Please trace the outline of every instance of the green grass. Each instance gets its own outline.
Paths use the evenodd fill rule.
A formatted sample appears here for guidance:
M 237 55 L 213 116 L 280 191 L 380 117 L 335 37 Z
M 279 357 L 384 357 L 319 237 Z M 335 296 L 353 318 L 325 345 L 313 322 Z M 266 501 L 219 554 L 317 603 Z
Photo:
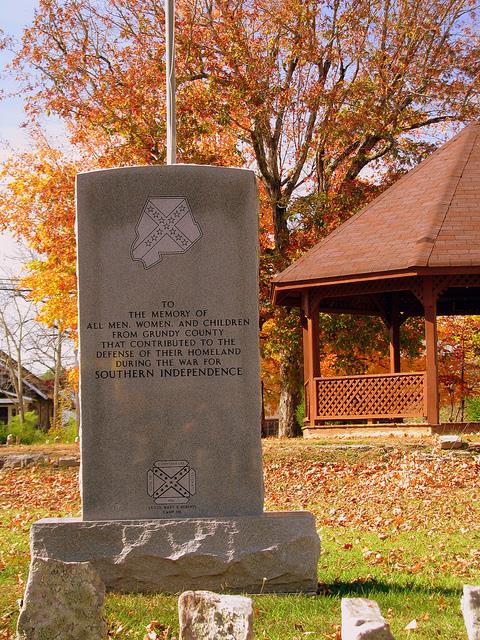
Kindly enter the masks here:
M 405 626 L 415 618 L 418 624 L 414 637 L 420 639 L 434 638 L 456 640 L 466 638 L 459 602 L 463 580 L 438 572 L 438 560 L 442 554 L 440 547 L 446 542 L 442 537 L 427 535 L 423 532 L 403 534 L 384 540 L 373 534 L 336 528 L 325 528 L 322 532 L 322 554 L 319 566 L 320 594 L 316 596 L 306 595 L 268 595 L 254 596 L 255 616 L 255 637 L 273 640 L 316 639 L 335 638 L 340 621 L 340 602 L 342 597 L 364 597 L 376 600 L 390 623 L 396 638 L 412 638 L 412 632 L 405 631 Z M 171 625 L 173 633 L 178 631 L 176 606 L 177 597 L 126 595 L 108 595 L 107 608 L 109 619 L 114 629 L 120 626 L 130 629 L 132 638 L 144 638 L 146 621 L 156 619 L 166 626 Z M 472 541 L 460 536 L 449 536 L 448 551 L 450 555 L 459 554 L 473 547 L 480 548 L 480 533 Z M 392 561 L 373 564 L 363 557 L 364 549 L 372 550 L 386 558 L 391 554 Z M 407 569 L 395 570 L 392 565 L 400 560 Z M 420 562 L 426 563 L 414 574 L 410 569 Z M 432 548 L 439 548 L 438 558 L 432 557 Z M 343 548 L 354 540 L 352 550 Z
M 413 454 L 381 450 L 326 450 L 311 442 L 268 441 L 265 445 L 266 495 L 268 508 L 310 508 L 316 516 L 322 539 L 322 552 L 319 564 L 319 595 L 254 595 L 255 619 L 255 637 L 273 640 L 339 640 L 341 597 L 367 597 L 377 601 L 397 640 L 467 640 L 459 605 L 462 584 L 480 584 L 480 494 L 473 456 L 445 462 L 410 461 Z M 0 511 L 0 638 L 13 638 L 17 612 L 16 600 L 22 596 L 29 563 L 28 534 L 30 524 L 41 517 L 74 514 L 78 509 L 78 497 L 75 490 L 76 472 L 71 469 L 40 468 L 0 472 L 1 492 Z M 105 603 L 112 638 L 142 640 L 151 621 L 158 620 L 158 637 L 170 640 L 178 634 L 177 597 L 160 595 L 108 594 Z M 426 477 L 431 484 L 409 486 L 405 479 L 418 463 L 413 479 Z M 391 477 L 383 496 L 381 484 L 383 464 Z M 389 515 L 393 504 L 400 507 L 403 514 L 390 522 Z M 303 481 L 311 467 L 320 475 L 309 482 Z M 404 629 L 414 618 L 418 622 L 415 632 Z M 341 526 L 337 521 L 339 512 L 345 515 Z M 367 487 L 364 477 L 371 478 Z

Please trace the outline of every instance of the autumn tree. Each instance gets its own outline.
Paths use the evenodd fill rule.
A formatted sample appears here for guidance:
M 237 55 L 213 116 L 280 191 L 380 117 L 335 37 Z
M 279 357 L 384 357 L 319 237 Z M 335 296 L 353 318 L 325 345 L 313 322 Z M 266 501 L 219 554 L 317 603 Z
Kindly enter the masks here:
M 448 316 L 440 319 L 438 324 L 439 346 L 439 379 L 444 398 L 448 403 L 450 411 L 449 420 L 464 422 L 466 399 L 477 395 L 480 391 L 480 316 Z
M 178 63 L 178 135 L 180 160 L 255 166 L 262 184 L 265 201 L 261 224 L 263 245 L 261 282 L 266 285 L 268 275 L 284 267 L 375 193 L 366 171 L 391 179 L 422 157 L 434 144 L 431 127 L 447 122 L 460 123 L 478 116 L 479 52 L 473 0 L 410 0 L 403 2 L 360 0 L 278 0 L 177 0 Z M 27 87 L 30 117 L 47 110 L 65 119 L 73 141 L 100 165 L 164 162 L 165 153 L 163 8 L 159 0 L 41 0 L 33 25 L 26 32 L 16 63 L 19 73 L 35 69 L 35 81 Z M 298 334 L 283 344 L 281 329 L 275 343 L 282 378 L 280 430 L 285 436 L 294 433 L 301 361 Z M 284 311 L 275 311 L 277 324 L 292 328 L 295 323 Z M 273 317 L 264 286 L 262 321 Z
M 45 111 L 56 114 L 64 120 L 70 133 L 70 140 L 81 154 L 97 167 L 117 165 L 165 163 L 165 146 L 166 128 L 164 3 L 156 0 L 111 0 L 86 2 L 82 0 L 41 0 L 32 27 L 24 32 L 22 49 L 14 65 L 18 74 L 28 84 L 26 108 L 33 122 Z M 185 52 L 178 56 L 177 66 L 179 147 L 178 152 L 179 161 L 218 164 L 238 165 L 243 163 L 235 133 L 219 125 L 212 115 L 216 98 L 203 84 L 196 83 L 184 68 Z M 181 23 L 179 29 L 188 28 Z
M 442 121 L 465 119 L 475 114 L 479 69 L 469 27 L 474 3 L 429 1 L 402 3 L 349 1 L 322 5 L 317 2 L 243 3 L 221 0 L 199 4 L 193 21 L 198 25 L 197 55 L 192 58 L 191 71 L 201 72 L 214 91 L 224 99 L 218 101 L 219 108 L 237 127 L 241 138 L 250 148 L 269 199 L 273 222 L 273 247 L 278 268 L 284 267 L 292 257 L 292 240 L 296 239 L 297 201 L 307 200 L 311 206 L 301 213 L 301 230 L 305 231 L 311 218 L 317 218 L 320 233 L 329 230 L 352 211 L 344 208 L 334 211 L 339 197 L 357 189 L 360 171 L 381 160 L 388 166 L 411 162 L 425 150 L 425 142 L 406 135 Z M 291 434 L 294 429 L 294 399 L 299 386 L 299 352 L 286 348 L 280 365 L 284 386 L 280 399 L 280 434 Z
M 21 283 L 24 288 L 31 290 L 31 299 L 40 304 L 40 319 L 50 326 L 57 326 L 61 332 L 68 331 L 75 333 L 77 325 L 76 294 L 76 271 L 74 191 L 75 176 L 79 168 L 77 163 L 67 158 L 59 151 L 51 147 L 40 137 L 34 141 L 35 150 L 13 156 L 4 162 L 0 169 L 0 182 L 4 185 L 0 192 L 0 228 L 9 230 L 15 237 L 24 241 L 32 251 L 27 262 L 28 271 Z
M 0 192 L 0 228 L 9 230 L 14 236 L 27 244 L 29 249 L 25 262 L 28 270 L 18 284 L 23 291 L 23 298 L 28 297 L 28 322 L 34 326 L 34 344 L 26 345 L 24 338 L 16 350 L 16 360 L 21 364 L 26 355 L 25 351 L 28 346 L 28 361 L 52 372 L 53 380 L 53 415 L 52 426 L 59 426 L 62 422 L 62 395 L 64 384 L 64 367 L 73 364 L 71 339 L 75 340 L 77 323 L 76 282 L 76 261 L 74 223 L 74 180 L 79 166 L 59 151 L 48 145 L 42 135 L 38 135 L 32 140 L 35 151 L 15 155 L 3 163 L 0 172 L 0 181 L 5 185 Z M 18 308 L 15 323 L 9 322 L 0 312 L 0 325 L 16 335 L 22 326 L 20 314 L 27 303 L 20 307 L 15 294 L 12 298 Z M 44 329 L 37 323 L 37 319 L 42 321 Z
M 53 411 L 50 421 L 50 428 L 54 431 L 55 435 L 59 435 L 65 423 L 65 411 L 77 407 L 78 401 L 75 388 L 72 382 L 70 372 L 74 370 L 77 364 L 76 350 L 72 337 L 72 332 L 68 329 L 61 330 L 57 325 L 50 326 L 36 321 L 36 326 L 34 347 L 29 355 L 29 363 L 34 364 L 37 371 L 42 371 L 42 377 L 51 385 L 51 395 L 53 403 Z

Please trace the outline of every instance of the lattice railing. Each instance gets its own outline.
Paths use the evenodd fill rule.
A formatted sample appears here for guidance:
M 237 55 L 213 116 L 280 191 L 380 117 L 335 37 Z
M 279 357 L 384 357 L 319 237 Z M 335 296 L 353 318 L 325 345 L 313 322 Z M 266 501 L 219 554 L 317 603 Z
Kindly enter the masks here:
M 364 418 L 369 419 L 386 418 L 420 417 L 426 415 L 425 402 L 425 372 L 386 374 L 376 375 L 364 375 L 329 378 L 314 378 L 317 392 L 316 420 L 339 420 Z

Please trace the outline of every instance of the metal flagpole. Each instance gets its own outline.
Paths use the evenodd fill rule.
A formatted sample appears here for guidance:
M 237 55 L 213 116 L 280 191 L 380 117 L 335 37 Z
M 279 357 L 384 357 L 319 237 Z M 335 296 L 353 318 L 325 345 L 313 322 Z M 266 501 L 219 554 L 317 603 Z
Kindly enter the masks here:
M 175 66 L 175 0 L 165 0 L 165 21 L 166 43 L 166 85 L 167 107 L 167 165 L 176 164 L 176 89 Z

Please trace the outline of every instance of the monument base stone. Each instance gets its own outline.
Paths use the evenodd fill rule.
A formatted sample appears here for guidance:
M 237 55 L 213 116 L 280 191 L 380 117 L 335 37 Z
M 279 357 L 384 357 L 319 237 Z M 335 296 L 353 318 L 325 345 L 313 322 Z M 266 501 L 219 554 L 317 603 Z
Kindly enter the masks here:
M 75 518 L 55 519 L 43 519 L 33 524 L 31 531 L 31 558 L 50 558 L 67 562 L 90 562 L 110 591 L 178 593 L 187 590 L 206 590 L 257 593 L 315 592 L 317 588 L 317 564 L 320 551 L 320 543 L 312 513 L 302 512 L 270 512 L 255 516 L 165 520 L 136 520 L 84 521 Z

